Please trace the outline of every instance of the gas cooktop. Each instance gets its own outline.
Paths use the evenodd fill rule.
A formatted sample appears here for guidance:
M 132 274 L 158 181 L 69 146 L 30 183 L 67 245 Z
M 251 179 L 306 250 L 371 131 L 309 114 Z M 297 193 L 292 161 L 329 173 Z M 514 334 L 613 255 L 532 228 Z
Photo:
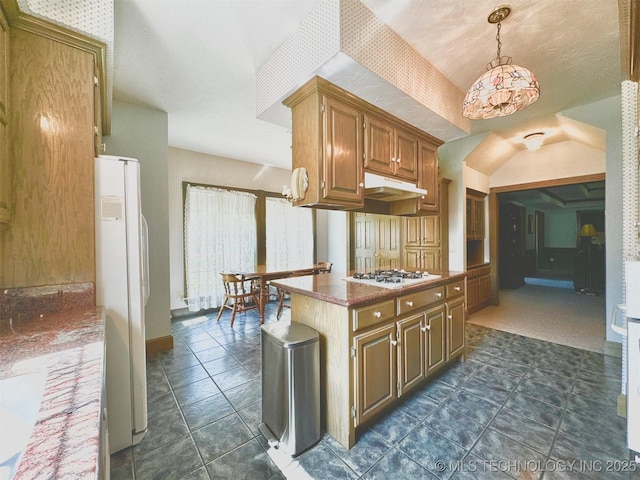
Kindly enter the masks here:
M 442 277 L 439 275 L 433 275 L 426 272 L 398 270 L 376 270 L 372 272 L 356 272 L 350 277 L 345 278 L 346 281 L 368 284 L 388 288 L 398 288 L 436 279 Z

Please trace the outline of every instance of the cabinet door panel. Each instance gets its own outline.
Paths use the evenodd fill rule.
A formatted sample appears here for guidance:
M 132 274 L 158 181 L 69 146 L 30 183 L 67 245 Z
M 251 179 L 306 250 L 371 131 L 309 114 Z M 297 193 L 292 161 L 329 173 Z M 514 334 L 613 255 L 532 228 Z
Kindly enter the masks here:
M 419 141 L 419 160 L 418 183 L 419 187 L 427 190 L 427 194 L 419 200 L 419 210 L 427 212 L 437 212 L 439 207 L 438 203 L 438 161 L 436 152 L 434 147 Z
M 440 259 L 440 250 L 438 249 L 427 248 L 423 250 L 423 257 L 422 268 L 428 272 L 440 272 L 441 268 Z
M 429 215 L 429 216 L 420 217 L 422 225 L 421 229 L 422 231 L 422 246 L 440 246 L 440 237 L 439 226 L 440 220 L 438 216 Z
M 363 199 L 364 190 L 362 186 L 363 179 L 362 144 L 362 115 L 357 109 L 325 96 L 323 100 L 325 109 L 324 116 L 324 139 L 325 151 L 323 157 L 324 163 L 323 167 L 324 181 L 323 198 L 329 200 L 352 201 L 359 204 Z
M 422 270 L 422 249 L 412 249 L 408 248 L 404 250 L 404 256 L 403 267 L 407 269 L 414 270 Z
M 426 334 L 426 359 L 427 375 L 445 363 L 445 358 L 445 305 L 440 305 L 430 310 L 425 313 L 425 320 L 427 328 Z
M 464 348 L 464 337 L 465 333 L 464 324 L 464 299 L 460 298 L 446 303 L 447 317 L 447 336 L 448 354 L 447 358 L 451 358 L 462 352 Z
M 479 304 L 478 289 L 478 285 L 479 281 L 477 277 L 475 278 L 471 278 L 467 279 L 467 287 L 466 291 L 467 295 L 467 308 L 470 310 L 474 308 Z
M 366 171 L 370 171 L 388 175 L 393 175 L 394 164 L 392 161 L 394 154 L 394 131 L 392 126 L 384 121 L 375 117 L 365 116 L 365 159 L 364 166 Z
M 403 219 L 405 242 L 405 246 L 413 246 L 418 247 L 421 243 L 422 231 L 421 233 L 422 228 L 421 217 L 407 217 Z
M 396 129 L 396 150 L 395 155 L 396 161 L 395 176 L 415 183 L 417 179 L 418 151 L 418 142 L 417 138 L 408 132 L 400 129 Z
M 478 303 L 482 303 L 486 301 L 490 298 L 490 276 L 483 276 L 478 278 Z
M 422 331 L 424 315 L 419 314 L 397 322 L 397 330 L 399 334 L 398 363 L 399 385 L 399 396 L 403 395 L 418 384 L 425 376 L 425 370 L 426 366 L 425 357 L 425 336 Z
M 396 397 L 396 378 L 397 368 L 395 340 L 395 324 L 390 324 L 353 338 L 353 344 L 356 350 L 355 372 L 356 414 L 355 424 L 357 425 L 373 416 L 379 411 L 394 401 Z

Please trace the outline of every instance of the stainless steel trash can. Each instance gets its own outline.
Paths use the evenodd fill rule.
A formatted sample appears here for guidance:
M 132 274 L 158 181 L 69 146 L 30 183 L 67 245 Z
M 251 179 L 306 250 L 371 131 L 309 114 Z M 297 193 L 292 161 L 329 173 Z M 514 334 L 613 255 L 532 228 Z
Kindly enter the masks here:
M 319 355 L 319 333 L 303 324 L 278 322 L 263 325 L 261 334 L 262 350 L 262 422 L 258 427 L 270 444 L 294 457 L 312 446 L 320 440 L 320 378 Z

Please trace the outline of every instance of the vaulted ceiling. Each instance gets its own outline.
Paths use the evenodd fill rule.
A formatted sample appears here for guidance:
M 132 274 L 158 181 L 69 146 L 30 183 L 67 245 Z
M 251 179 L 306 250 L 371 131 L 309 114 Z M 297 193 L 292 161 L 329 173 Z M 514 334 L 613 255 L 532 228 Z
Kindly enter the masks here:
M 170 146 L 214 155 L 287 168 L 291 166 L 290 133 L 288 128 L 256 118 L 256 76 L 258 71 L 323 3 L 316 0 L 211 1 L 181 0 L 115 0 L 115 38 L 114 99 L 141 104 L 168 112 Z M 541 86 L 541 100 L 525 110 L 508 117 L 472 122 L 444 141 L 471 134 L 487 133 L 484 144 L 489 152 L 499 143 L 510 142 L 516 150 L 522 148 L 516 140 L 529 132 L 544 129 L 555 132 L 549 141 L 577 140 L 595 148 L 603 148 L 603 139 L 597 129 L 579 124 L 557 114 L 576 106 L 619 95 L 621 78 L 620 17 L 624 26 L 628 23 L 628 12 L 619 13 L 617 0 L 538 0 L 512 0 L 512 15 L 501 25 L 502 53 L 513 57 L 513 62 L 525 66 L 535 73 Z M 500 2 L 484 0 L 363 0 L 362 4 L 381 22 L 394 31 L 410 49 L 431 65 L 462 95 L 496 55 L 496 27 L 487 23 L 487 16 Z M 394 87 L 392 78 L 371 93 L 382 103 L 389 101 L 388 86 Z M 433 114 L 432 107 L 420 111 L 408 120 L 414 123 Z M 356 33 L 363 51 L 374 41 Z

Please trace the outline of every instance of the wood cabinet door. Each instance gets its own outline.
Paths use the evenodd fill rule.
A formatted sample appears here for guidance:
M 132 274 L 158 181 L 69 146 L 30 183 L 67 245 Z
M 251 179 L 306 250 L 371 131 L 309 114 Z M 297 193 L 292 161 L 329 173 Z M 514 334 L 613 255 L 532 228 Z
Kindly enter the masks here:
M 403 219 L 404 233 L 404 246 L 412 246 L 416 247 L 421 246 L 422 234 L 422 226 L 421 217 L 406 217 Z
M 425 334 L 426 340 L 425 344 L 426 348 L 426 374 L 428 375 L 444 363 L 446 358 L 445 353 L 445 306 L 441 304 L 425 312 Z
M 327 96 L 323 96 L 323 143 L 324 147 L 323 158 L 323 172 L 322 193 L 323 199 L 328 200 L 340 201 L 345 203 L 362 204 L 364 196 L 362 149 L 362 114 L 355 108 Z
M 356 409 L 355 422 L 356 426 L 365 421 L 393 402 L 396 397 L 397 385 L 397 361 L 395 324 L 393 323 L 354 337 L 353 342 L 356 357 L 354 362 L 355 368 L 354 380 Z
M 427 190 L 427 194 L 420 198 L 418 206 L 419 210 L 423 212 L 438 212 L 439 207 L 438 176 L 438 162 L 436 150 L 433 146 L 421 141 L 419 143 L 419 150 L 418 187 L 422 188 Z
M 428 272 L 441 272 L 441 254 L 440 249 L 434 248 L 424 248 L 422 251 L 422 269 Z
M 471 310 L 478 306 L 479 302 L 478 289 L 479 280 L 476 276 L 475 278 L 467 278 L 467 287 L 466 291 L 467 297 L 467 309 Z
M 476 239 L 484 239 L 484 199 L 475 199 L 473 207 L 474 209 L 473 215 L 474 227 L 474 234 Z
M 377 215 L 375 218 L 376 242 L 376 250 L 375 255 L 377 268 L 384 269 L 390 269 L 399 268 L 400 260 L 401 218 L 397 217 L 384 215 Z
M 409 248 L 405 248 L 403 258 L 403 266 L 405 269 L 418 270 L 422 270 L 422 249 Z
M 433 215 L 419 217 L 421 221 L 421 246 L 427 246 L 434 247 L 440 245 L 440 217 Z
M 475 231 L 474 208 L 474 200 L 468 196 L 466 199 L 466 237 L 469 239 L 475 239 Z
M 374 257 L 376 245 L 375 216 L 370 214 L 359 213 L 355 213 L 354 223 L 355 263 L 355 269 L 359 272 L 372 272 L 375 268 L 375 264 Z
M 425 355 L 426 351 L 425 345 L 426 337 L 423 333 L 422 329 L 424 321 L 424 314 L 417 314 L 397 322 L 396 326 L 398 334 L 398 396 L 402 396 L 418 384 L 425 377 L 426 369 Z
M 418 172 L 418 141 L 417 137 L 408 132 L 401 129 L 395 129 L 395 143 L 396 147 L 395 152 L 395 176 L 413 182 L 417 182 Z
M 480 304 L 486 302 L 490 297 L 490 275 L 485 275 L 478 278 L 478 301 Z
M 377 117 L 364 115 L 365 129 L 365 139 L 364 166 L 365 170 L 386 175 L 393 175 L 395 165 L 393 160 L 394 154 L 394 130 L 392 126 L 383 120 Z
M 464 310 L 464 297 L 459 297 L 461 298 L 446 303 L 447 321 L 447 359 L 454 357 L 462 351 L 465 345 Z

